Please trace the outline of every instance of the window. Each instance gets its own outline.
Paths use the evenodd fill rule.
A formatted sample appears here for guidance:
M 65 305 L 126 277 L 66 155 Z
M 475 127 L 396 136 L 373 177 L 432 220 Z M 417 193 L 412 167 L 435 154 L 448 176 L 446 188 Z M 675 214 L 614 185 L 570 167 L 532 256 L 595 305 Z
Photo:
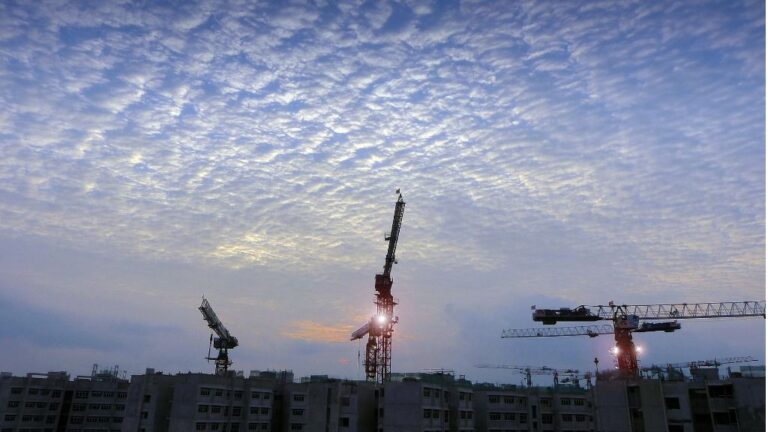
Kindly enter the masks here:
M 4 416 L 4 420 L 7 421 L 15 421 L 17 415 L 7 414 Z
M 519 416 L 519 422 L 525 424 L 523 423 L 527 423 L 527 414 L 525 413 L 520 413 Z
M 561 405 L 566 406 L 571 405 L 571 399 L 567 398 L 560 399 Z
M 239 423 L 231 423 L 230 426 L 230 432 L 239 432 Z
M 712 412 L 713 420 L 715 425 L 726 425 L 737 424 L 736 415 L 735 410 L 731 410 L 728 412 Z
M 734 395 L 733 390 L 733 386 L 729 384 L 730 385 L 717 385 L 709 386 L 709 394 L 711 398 L 733 398 Z
M 123 404 L 116 404 L 115 407 L 116 410 L 121 411 L 125 410 L 125 405 Z
M 14 387 L 12 388 L 11 389 L 11 394 L 21 394 L 23 390 L 23 388 L 19 387 Z
M 585 401 L 584 399 L 574 399 L 573 401 L 575 406 L 583 406 Z
M 541 418 L 542 424 L 552 424 L 553 422 L 553 415 L 548 413 L 542 413 Z
M 510 396 L 504 396 L 504 403 L 507 404 L 513 404 L 514 402 L 514 397 Z
M 92 391 L 91 394 L 92 397 L 102 397 L 102 392 L 100 391 Z
M 219 430 L 219 424 L 217 423 L 211 423 L 210 426 L 210 430 Z
M 211 408 L 211 412 L 214 413 L 220 413 L 222 407 L 217 405 L 212 405 Z
M 242 399 L 243 395 L 243 391 L 234 391 L 234 398 L 237 399 Z
M 141 416 L 142 419 L 147 419 L 148 417 L 148 411 L 142 411 Z
M 342 417 L 341 420 L 341 427 L 345 428 L 349 427 L 349 418 L 347 417 Z
M 341 398 L 341 404 L 346 407 L 350 406 L 350 397 L 346 396 Z
M 61 390 L 53 390 L 51 393 L 51 397 L 53 398 L 57 398 L 61 396 Z
M 262 407 L 261 410 L 261 414 L 263 415 L 267 415 L 269 412 L 269 408 L 265 407 Z
M 143 400 L 144 403 L 147 403 L 151 401 L 151 395 L 144 395 Z
M 241 416 L 241 407 L 233 407 L 232 410 L 232 415 L 235 416 Z
M 207 413 L 209 408 L 209 406 L 207 405 L 199 405 L 198 408 L 198 413 Z
M 101 404 L 100 407 L 101 410 L 111 410 L 112 406 L 111 404 Z
M 444 391 L 443 394 L 444 400 L 447 401 L 450 399 L 450 392 L 446 391 Z
M 489 403 L 495 404 L 500 402 L 500 397 L 497 395 L 489 395 L 488 398 Z
M 298 402 L 303 402 L 305 399 L 305 395 L 303 394 L 293 394 L 293 401 Z
M 254 431 L 252 430 L 258 430 L 259 424 L 257 423 L 249 423 L 248 426 L 248 430 Z
M 113 417 L 112 420 L 113 423 L 122 423 L 123 419 L 123 417 Z
M 70 418 L 70 423 L 75 424 L 82 424 L 84 418 L 81 416 L 74 416 Z
M 127 392 L 117 392 L 117 398 L 123 399 L 127 397 Z
M 200 396 L 209 396 L 212 389 L 203 387 L 203 388 L 200 389 Z
M 20 401 L 9 401 L 7 406 L 9 407 L 7 408 L 12 408 L 19 407 Z
M 668 432 L 684 432 L 684 426 L 680 424 L 668 424 Z
M 304 411 L 303 409 L 292 409 L 292 415 L 295 416 L 299 416 L 303 415 Z
M 514 421 L 515 417 L 514 413 L 505 413 L 503 414 L 505 422 L 506 421 Z
M 260 397 L 260 392 L 256 391 L 252 391 L 251 394 L 251 398 L 254 399 L 259 399 Z
M 215 392 L 215 396 L 223 396 L 223 390 L 221 389 L 216 389 Z
M 573 420 L 573 416 L 570 414 L 562 414 L 562 421 L 565 422 L 572 422 Z
M 264 400 L 268 400 L 270 399 L 270 395 L 272 394 L 268 393 L 264 392 L 266 393 L 263 393 L 263 398 Z
M 37 395 L 39 393 L 39 389 L 35 388 L 29 388 L 28 390 L 28 394 L 31 395 Z
M 576 414 L 574 417 L 576 422 L 584 422 L 585 420 L 585 415 L 580 414 Z
M 86 405 L 81 403 L 74 403 L 70 406 L 72 407 L 72 411 L 85 411 L 86 407 Z
M 540 405 L 543 407 L 551 407 L 551 402 L 553 401 L 549 398 L 541 398 L 540 401 Z
M 303 425 L 299 423 L 292 423 L 290 427 L 291 430 L 298 431 L 303 430 Z
M 97 423 L 98 421 L 98 417 L 94 416 L 87 416 L 86 418 L 86 422 L 89 423 Z
M 105 397 L 110 398 L 114 397 L 114 392 L 104 392 L 103 395 Z
M 431 418 L 431 410 L 429 409 L 424 409 L 423 412 L 423 417 L 424 419 L 428 419 Z
M 675 397 L 665 397 L 665 405 L 666 409 L 680 409 L 680 403 L 679 398 Z
M 429 388 L 424 388 L 423 391 L 423 397 L 427 398 L 431 397 L 431 392 Z
M 78 391 L 76 392 L 75 393 L 75 398 L 78 399 L 84 399 L 88 398 L 88 391 Z
M 196 430 L 200 431 L 205 430 L 206 430 L 206 424 L 204 423 L 196 423 Z
M 258 414 L 259 410 L 259 408 L 257 407 L 250 407 L 250 413 L 251 415 L 255 415 Z
M 49 404 L 49 410 L 54 411 L 58 409 L 59 403 L 55 402 Z
M 502 417 L 500 412 L 493 412 L 489 414 L 489 420 L 494 421 L 502 420 L 501 419 Z
M 436 409 L 434 410 L 432 410 L 432 418 L 434 419 L 438 419 L 440 416 L 440 411 Z
M 29 402 L 25 402 L 25 408 L 34 408 L 36 404 L 36 403 L 31 401 Z

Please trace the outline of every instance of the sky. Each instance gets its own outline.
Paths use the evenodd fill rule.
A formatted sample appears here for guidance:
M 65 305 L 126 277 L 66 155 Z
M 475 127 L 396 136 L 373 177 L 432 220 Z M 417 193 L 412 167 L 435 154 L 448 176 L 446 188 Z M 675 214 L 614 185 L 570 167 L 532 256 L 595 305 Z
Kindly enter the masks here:
M 297 376 L 315 374 L 361 379 L 364 343 L 347 340 L 373 313 L 374 275 L 382 270 L 398 187 L 407 201 L 393 275 L 398 319 L 393 347 L 393 372 L 447 369 L 477 381 L 519 383 L 509 371 L 475 368 L 480 363 L 579 368 L 612 367 L 612 336 L 517 340 L 499 338 L 503 329 L 534 327 L 530 306 L 555 308 L 585 305 L 765 300 L 765 4 L 761 1 L 373 1 L 239 2 L 5 1 L 0 2 L 0 317 L 0 369 L 18 374 L 59 370 L 88 375 L 93 363 L 137 374 L 149 367 L 168 372 L 214 371 L 207 356 L 209 331 L 198 309 L 203 295 L 241 345 L 229 354 L 235 370 L 292 369 Z M 636 335 L 641 365 L 750 355 L 765 363 L 765 319 L 684 320 L 680 332 Z

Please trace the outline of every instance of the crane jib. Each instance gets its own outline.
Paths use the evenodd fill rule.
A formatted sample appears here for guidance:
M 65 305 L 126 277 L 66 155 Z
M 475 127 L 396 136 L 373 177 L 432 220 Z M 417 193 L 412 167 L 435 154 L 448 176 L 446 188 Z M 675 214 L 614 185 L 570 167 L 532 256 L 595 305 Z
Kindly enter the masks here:
M 395 205 L 392 227 L 391 226 L 390 234 L 387 239 L 389 243 L 387 254 L 385 260 L 384 270 L 382 275 L 389 279 L 390 277 L 392 266 L 396 262 L 395 253 L 403 216 L 405 203 L 400 195 Z

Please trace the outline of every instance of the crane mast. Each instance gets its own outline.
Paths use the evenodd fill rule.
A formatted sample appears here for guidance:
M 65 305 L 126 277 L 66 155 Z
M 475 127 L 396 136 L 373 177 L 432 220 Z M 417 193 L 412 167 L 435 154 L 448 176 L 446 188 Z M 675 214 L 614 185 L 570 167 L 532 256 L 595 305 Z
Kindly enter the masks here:
M 548 325 L 553 325 L 559 322 L 592 322 L 604 320 L 612 321 L 612 327 L 595 325 L 572 327 L 555 327 L 548 329 L 510 329 L 502 331 L 502 338 L 548 337 L 586 335 L 592 337 L 613 332 L 616 344 L 614 350 L 619 370 L 627 376 L 636 376 L 639 371 L 636 348 L 632 339 L 632 333 L 664 331 L 671 332 L 680 329 L 679 319 L 723 318 L 732 317 L 765 317 L 765 301 L 738 301 L 740 302 L 651 304 L 633 305 L 618 305 L 611 302 L 607 305 L 588 306 L 582 305 L 575 308 L 545 309 L 534 309 L 532 316 L 533 320 Z M 655 320 L 667 320 L 671 318 L 675 321 L 649 322 Z
M 203 298 L 202 303 L 199 309 L 208 325 L 218 337 L 214 338 L 212 334 L 210 340 L 213 347 L 219 350 L 218 356 L 214 358 L 210 356 L 210 345 L 208 355 L 206 359 L 215 361 L 215 373 L 218 375 L 225 375 L 229 367 L 232 363 L 228 357 L 228 350 L 238 346 L 238 341 L 236 337 L 232 336 L 225 326 L 221 322 L 213 310 L 207 299 Z
M 388 244 L 388 248 L 382 273 L 375 275 L 375 295 L 376 315 L 351 335 L 351 340 L 359 339 L 367 334 L 368 338 L 364 363 L 366 379 L 380 383 L 389 381 L 391 372 L 391 350 L 394 325 L 398 322 L 398 318 L 394 315 L 394 307 L 396 303 L 391 293 L 393 281 L 391 277 L 392 266 L 397 263 L 395 254 L 404 212 L 405 203 L 399 189 L 397 189 L 398 198 L 395 204 L 393 219 L 390 233 L 384 237 Z

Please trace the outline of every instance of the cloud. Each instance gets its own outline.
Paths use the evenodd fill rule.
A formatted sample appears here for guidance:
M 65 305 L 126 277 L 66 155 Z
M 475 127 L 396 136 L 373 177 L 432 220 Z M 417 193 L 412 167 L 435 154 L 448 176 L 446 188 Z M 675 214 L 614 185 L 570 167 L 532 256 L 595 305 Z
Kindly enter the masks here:
M 331 326 L 312 321 L 303 320 L 292 323 L 291 327 L 282 333 L 283 336 L 293 339 L 316 343 L 323 342 L 327 343 L 340 342 L 349 342 L 349 336 L 355 328 L 350 325 Z
M 412 299 L 432 301 L 417 290 L 442 289 L 481 308 L 502 300 L 484 296 L 477 302 L 456 284 L 485 279 L 502 298 L 532 288 L 574 301 L 621 292 L 621 302 L 718 300 L 724 290 L 743 298 L 763 297 L 765 276 L 764 4 L 760 2 L 705 2 L 697 5 L 636 2 L 408 2 L 313 4 L 190 2 L 180 6 L 103 3 L 86 7 L 63 2 L 5 4 L 0 25 L 0 237 L 33 238 L 83 254 L 107 254 L 235 274 L 250 271 L 310 276 L 317 284 L 286 283 L 314 307 L 345 313 L 369 301 L 361 291 L 354 291 L 333 275 L 369 274 L 379 269 L 386 249 L 381 236 L 390 226 L 395 189 L 402 188 L 407 203 L 395 282 Z M 299 305 L 301 314 L 274 318 L 298 339 L 345 334 L 308 305 Z M 294 307 L 282 295 L 258 283 L 258 293 L 269 292 L 272 311 Z M 168 296 L 182 295 L 185 288 L 166 281 Z M 239 298 L 247 298 L 239 284 L 231 282 Z

